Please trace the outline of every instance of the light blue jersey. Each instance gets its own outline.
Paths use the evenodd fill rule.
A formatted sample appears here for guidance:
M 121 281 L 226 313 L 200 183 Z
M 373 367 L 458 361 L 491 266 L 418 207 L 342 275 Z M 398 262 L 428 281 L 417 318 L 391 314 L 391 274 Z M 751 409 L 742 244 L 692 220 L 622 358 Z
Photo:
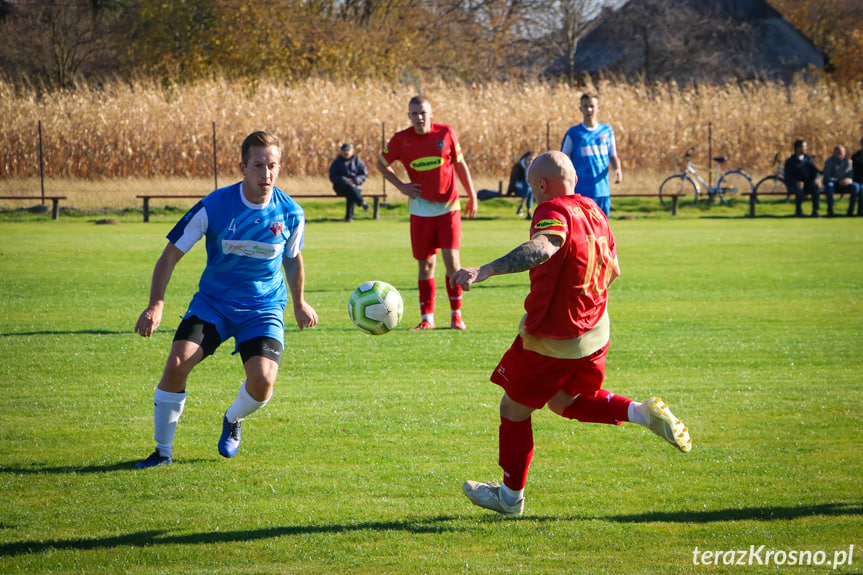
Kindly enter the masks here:
M 302 207 L 276 186 L 268 203 L 261 205 L 248 202 L 242 191 L 242 181 L 233 185 L 215 190 L 195 205 L 177 224 L 167 236 L 168 240 L 185 253 L 201 238 L 205 238 L 207 257 L 206 267 L 199 282 L 199 292 L 211 300 L 234 309 L 257 309 L 263 306 L 286 306 L 288 295 L 281 268 L 283 259 L 296 257 L 303 247 L 305 219 Z
M 567 132 L 561 145 L 561 152 L 570 157 L 577 174 L 578 180 L 574 192 L 583 196 L 595 199 L 610 196 L 609 175 L 610 158 L 617 156 L 614 134 L 612 128 L 605 124 L 600 124 L 595 128 L 591 130 L 582 123 L 570 128 Z

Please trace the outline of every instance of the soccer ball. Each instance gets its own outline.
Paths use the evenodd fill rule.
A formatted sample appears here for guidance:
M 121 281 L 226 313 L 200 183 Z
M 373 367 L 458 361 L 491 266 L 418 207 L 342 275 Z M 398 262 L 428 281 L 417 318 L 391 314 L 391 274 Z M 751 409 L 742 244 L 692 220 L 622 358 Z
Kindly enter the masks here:
M 397 289 L 390 284 L 380 281 L 369 281 L 358 286 L 350 296 L 348 308 L 350 318 L 354 325 L 362 331 L 371 335 L 380 335 L 388 332 L 397 326 L 403 315 L 403 300 Z

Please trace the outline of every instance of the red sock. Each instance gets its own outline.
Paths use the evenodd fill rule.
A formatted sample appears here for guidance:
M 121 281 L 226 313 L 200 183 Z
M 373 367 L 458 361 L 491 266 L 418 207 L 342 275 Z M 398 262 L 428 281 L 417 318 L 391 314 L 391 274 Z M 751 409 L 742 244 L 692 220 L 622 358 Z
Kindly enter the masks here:
M 584 422 L 613 424 L 618 425 L 624 421 L 628 421 L 628 409 L 631 399 L 600 389 L 593 395 L 580 394 L 571 405 L 564 410 L 563 417 Z
M 518 423 L 501 417 L 501 423 L 499 429 L 499 464 L 504 470 L 504 484 L 515 492 L 525 488 L 528 470 L 532 459 L 534 448 L 531 417 Z
M 422 315 L 431 314 L 434 312 L 434 305 L 436 290 L 435 280 L 433 278 L 428 280 L 418 280 L 419 295 L 420 311 Z
M 462 289 L 459 285 L 454 287 L 450 285 L 450 276 L 446 276 L 445 279 L 446 283 L 446 287 L 447 293 L 449 297 L 451 310 L 456 311 L 461 309 L 462 297 Z

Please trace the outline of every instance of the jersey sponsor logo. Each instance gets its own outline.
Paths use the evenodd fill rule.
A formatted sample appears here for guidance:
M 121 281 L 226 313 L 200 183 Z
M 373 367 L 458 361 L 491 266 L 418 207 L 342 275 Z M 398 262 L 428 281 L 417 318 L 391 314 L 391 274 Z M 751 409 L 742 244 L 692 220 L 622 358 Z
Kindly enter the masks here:
M 271 244 L 249 240 L 222 240 L 222 252 L 226 255 L 236 255 L 260 259 L 273 259 L 281 252 L 281 245 L 277 244 Z
M 553 219 L 543 219 L 536 223 L 534 227 L 536 230 L 540 230 L 549 228 L 554 227 L 561 227 L 565 226 L 565 223 L 559 220 Z
M 428 171 L 440 168 L 443 164 L 443 157 L 425 157 L 423 158 L 419 158 L 410 163 L 410 168 L 416 171 Z
M 609 148 L 607 144 L 604 143 L 600 145 L 587 145 L 580 148 L 579 147 L 580 155 L 584 157 L 600 157 L 609 155 Z
M 269 229 L 275 238 L 284 231 L 284 226 L 282 222 L 274 222 L 270 224 Z

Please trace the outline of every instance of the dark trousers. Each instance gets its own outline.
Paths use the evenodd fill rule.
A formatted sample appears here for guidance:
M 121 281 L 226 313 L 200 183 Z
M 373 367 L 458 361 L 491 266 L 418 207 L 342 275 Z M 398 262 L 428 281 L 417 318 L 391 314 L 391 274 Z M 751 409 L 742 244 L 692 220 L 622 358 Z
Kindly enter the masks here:
M 854 216 L 855 204 L 858 206 L 857 216 L 863 216 L 863 197 L 861 197 L 861 193 L 863 193 L 863 184 L 857 182 L 853 182 L 847 186 L 842 186 L 832 183 L 828 183 L 825 187 L 825 189 L 835 189 L 835 191 L 841 194 L 849 194 L 849 205 L 847 213 L 848 216 Z
M 795 186 L 789 186 L 789 191 L 795 194 L 796 216 L 800 217 L 803 215 L 802 210 L 802 205 L 807 194 L 812 196 L 812 215 L 817 215 L 819 211 L 820 199 L 820 189 L 818 185 L 813 182 L 807 183 L 802 189 Z M 833 188 L 825 189 L 825 195 L 827 203 L 828 215 L 833 215 L 834 205 Z
M 337 183 L 333 185 L 335 191 L 338 196 L 346 198 L 346 211 L 345 220 L 349 221 L 353 219 L 354 211 L 355 206 L 363 206 L 365 203 L 361 193 L 362 190 L 360 186 L 356 186 L 346 183 Z

